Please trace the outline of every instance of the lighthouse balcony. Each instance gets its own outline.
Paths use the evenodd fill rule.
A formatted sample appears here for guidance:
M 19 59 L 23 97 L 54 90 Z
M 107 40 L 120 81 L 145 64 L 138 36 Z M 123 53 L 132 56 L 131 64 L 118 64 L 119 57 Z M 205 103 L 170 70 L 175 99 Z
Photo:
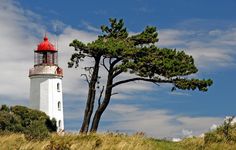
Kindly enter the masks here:
M 35 66 L 35 67 L 29 70 L 29 77 L 39 75 L 51 75 L 58 76 L 62 77 L 63 75 L 63 71 L 60 67 L 56 66 Z

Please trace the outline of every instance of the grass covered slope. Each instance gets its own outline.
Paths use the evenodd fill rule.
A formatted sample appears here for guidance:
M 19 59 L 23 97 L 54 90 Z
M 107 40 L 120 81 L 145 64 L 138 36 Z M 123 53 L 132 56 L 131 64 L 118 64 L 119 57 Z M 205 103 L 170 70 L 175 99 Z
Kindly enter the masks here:
M 48 116 L 44 113 L 39 111 L 30 109 L 22 106 L 7 107 L 5 104 L 0 107 L 0 150 L 39 150 L 90 150 L 94 149 L 99 150 L 165 150 L 236 150 L 236 119 L 233 117 L 227 118 L 222 125 L 211 131 L 206 133 L 204 137 L 199 137 L 187 138 L 179 142 L 173 142 L 165 140 L 161 140 L 145 137 L 143 132 L 130 136 L 125 134 L 117 133 L 95 134 L 84 135 L 80 134 L 64 133 L 64 135 L 59 135 L 52 131 L 56 131 L 56 127 L 55 120 L 50 120 Z
M 153 139 L 138 135 L 129 136 L 122 134 L 115 134 L 111 133 L 103 134 L 79 135 L 71 134 L 66 134 L 62 136 L 55 134 L 51 135 L 49 138 L 42 140 L 32 140 L 30 141 L 26 139 L 23 134 L 12 133 L 0 134 L 0 150 L 17 150 L 15 149 L 24 150 L 28 149 L 33 150 L 95 150 L 93 149 L 100 150 L 236 150 L 236 142 L 230 141 L 231 142 L 223 141 L 210 141 L 206 142 L 203 138 L 187 138 L 180 142 L 172 142 L 170 141 Z
M 157 140 L 143 137 L 138 135 L 130 136 L 118 134 L 102 134 L 80 135 L 75 135 L 69 134 L 62 136 L 57 135 L 53 135 L 49 138 L 44 140 L 38 141 L 27 141 L 22 134 L 6 134 L 0 136 L 0 149 L 3 150 L 27 149 L 60 150 L 90 150 L 94 149 L 101 150 L 128 150 L 157 150 L 155 149 L 162 150 L 183 149 L 180 144 L 172 142 L 166 141 Z

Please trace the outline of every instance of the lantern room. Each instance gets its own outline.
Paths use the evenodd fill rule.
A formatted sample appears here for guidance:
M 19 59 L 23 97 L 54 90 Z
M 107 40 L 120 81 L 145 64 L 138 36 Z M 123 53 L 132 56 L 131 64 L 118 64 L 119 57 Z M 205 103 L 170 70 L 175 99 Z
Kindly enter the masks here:
M 34 64 L 35 66 L 40 65 L 56 65 L 57 67 L 58 63 L 58 53 L 53 44 L 51 44 L 46 36 L 44 37 L 44 41 L 39 44 L 37 48 L 34 52 Z

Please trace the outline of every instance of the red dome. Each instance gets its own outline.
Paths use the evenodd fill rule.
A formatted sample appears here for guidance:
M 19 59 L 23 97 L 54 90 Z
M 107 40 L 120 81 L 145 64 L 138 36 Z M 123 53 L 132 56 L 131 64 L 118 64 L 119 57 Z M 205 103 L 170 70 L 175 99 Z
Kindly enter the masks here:
M 39 44 L 36 51 L 57 51 L 54 46 L 54 45 L 50 43 L 47 37 L 45 35 L 44 40 L 44 41 Z

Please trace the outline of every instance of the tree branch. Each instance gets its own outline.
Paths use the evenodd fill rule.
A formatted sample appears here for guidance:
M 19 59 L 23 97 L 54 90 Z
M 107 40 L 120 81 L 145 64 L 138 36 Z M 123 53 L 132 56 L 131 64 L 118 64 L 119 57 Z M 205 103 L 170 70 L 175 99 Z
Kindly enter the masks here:
M 106 65 L 105 66 L 105 61 L 106 57 L 103 58 L 103 63 L 102 64 L 107 71 L 109 71 Z
M 160 83 L 173 83 L 174 81 L 170 79 L 169 80 L 167 79 L 168 80 L 162 79 L 151 79 L 136 77 L 138 78 L 133 78 L 119 81 L 113 84 L 112 87 L 113 88 L 118 85 L 134 81 L 145 81 L 155 83 L 155 84 Z
M 90 83 L 88 78 L 87 74 L 81 74 L 81 76 L 85 76 L 86 80 L 88 84 Z
M 112 58 L 109 59 L 109 63 L 111 66 L 111 62 Z
M 112 76 L 113 79 L 117 76 L 123 72 L 121 68 L 120 70 L 116 71 Z
M 110 68 L 113 68 L 114 66 L 115 65 L 122 60 L 119 58 L 117 58 L 117 59 L 112 62 L 111 61 Z
M 118 92 L 114 92 L 116 93 L 112 93 L 111 96 L 119 94 Z

